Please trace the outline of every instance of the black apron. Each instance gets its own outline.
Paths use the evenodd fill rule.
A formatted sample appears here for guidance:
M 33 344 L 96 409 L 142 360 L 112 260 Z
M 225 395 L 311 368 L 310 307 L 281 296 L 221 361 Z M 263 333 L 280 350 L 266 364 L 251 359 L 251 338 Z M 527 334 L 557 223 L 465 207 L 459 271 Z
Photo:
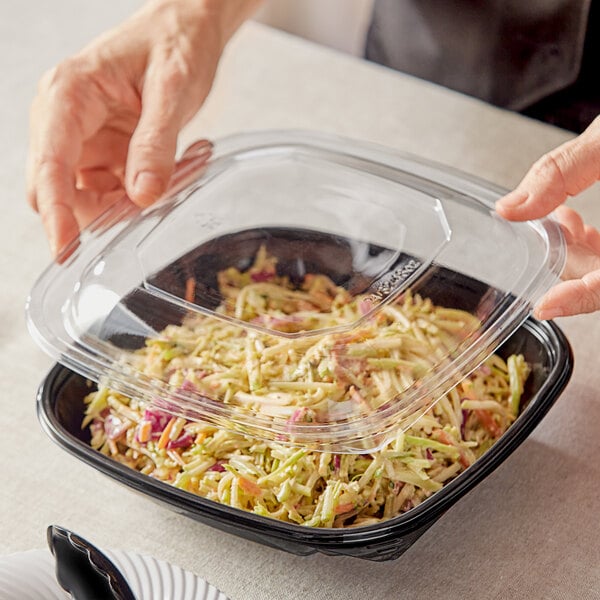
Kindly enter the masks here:
M 582 73 L 582 61 L 587 44 L 598 45 L 589 33 L 590 8 L 591 0 L 375 0 L 372 22 L 368 32 L 365 55 L 368 59 L 512 110 L 526 112 L 559 93 L 576 85 Z M 574 130 L 582 129 L 600 109 L 598 75 L 592 77 L 586 77 L 585 102 L 592 102 L 588 115 L 574 115 L 576 121 L 583 119 L 583 124 L 555 123 Z M 551 117 L 544 119 L 553 122 Z

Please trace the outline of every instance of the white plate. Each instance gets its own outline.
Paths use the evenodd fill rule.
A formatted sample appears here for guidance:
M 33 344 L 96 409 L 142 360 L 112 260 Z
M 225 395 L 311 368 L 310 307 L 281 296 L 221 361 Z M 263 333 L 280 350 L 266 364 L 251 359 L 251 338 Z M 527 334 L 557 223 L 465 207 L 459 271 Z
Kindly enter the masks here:
M 130 585 L 133 592 L 138 600 L 228 600 L 224 594 L 201 578 L 188 571 L 152 557 L 124 551 L 103 551 L 123 574 Z M 0 557 L 0 600 L 66 600 L 71 597 L 57 583 L 55 577 L 55 561 L 49 550 L 33 550 Z

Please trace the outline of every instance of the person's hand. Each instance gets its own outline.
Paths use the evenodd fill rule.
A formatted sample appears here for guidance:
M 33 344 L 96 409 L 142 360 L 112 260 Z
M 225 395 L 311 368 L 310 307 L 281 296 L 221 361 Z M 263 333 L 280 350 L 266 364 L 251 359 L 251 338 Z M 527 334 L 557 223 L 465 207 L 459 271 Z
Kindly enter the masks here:
M 516 189 L 498 201 L 496 205 L 497 212 L 505 218 L 517 221 L 540 218 L 555 210 L 555 215 L 562 227 L 567 244 L 567 265 L 562 275 L 563 281 L 548 291 L 535 307 L 534 314 L 537 318 L 544 319 L 600 311 L 600 233 L 596 228 L 585 224 L 576 211 L 562 204 L 568 197 L 576 195 L 590 186 L 600 178 L 600 116 L 579 136 L 560 146 L 537 161 L 525 176 Z
M 165 191 L 174 167 L 177 139 L 180 130 L 201 106 L 210 90 L 221 53 L 230 36 L 258 4 L 258 0 L 153 0 L 119 26 L 96 39 L 79 53 L 46 73 L 40 82 L 38 93 L 32 104 L 30 123 L 30 145 L 27 174 L 28 202 L 39 212 L 54 256 L 78 234 L 80 230 L 125 193 L 138 206 L 148 206 Z

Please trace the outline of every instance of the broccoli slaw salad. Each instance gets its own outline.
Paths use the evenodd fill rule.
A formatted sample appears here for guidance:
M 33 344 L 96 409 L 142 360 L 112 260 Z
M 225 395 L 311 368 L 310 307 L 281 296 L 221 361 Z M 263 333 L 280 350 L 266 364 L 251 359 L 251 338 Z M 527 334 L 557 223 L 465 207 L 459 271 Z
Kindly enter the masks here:
M 89 427 L 92 447 L 131 468 L 193 494 L 263 516 L 311 527 L 354 527 L 368 525 L 397 516 L 417 506 L 470 466 L 504 434 L 519 414 L 523 390 L 530 368 L 520 354 L 505 359 L 494 353 L 406 429 L 398 428 L 384 446 L 375 451 L 354 454 L 311 450 L 309 446 L 256 437 L 175 414 L 102 385 L 85 397 L 86 411 L 82 427 Z M 222 301 L 217 311 L 223 319 L 193 311 L 180 325 L 170 325 L 127 358 L 140 372 L 181 390 L 190 390 L 230 405 L 291 424 L 317 425 L 333 415 L 372 414 L 419 382 L 420 378 L 478 328 L 477 318 L 467 312 L 434 305 L 430 300 L 408 291 L 380 308 L 374 317 L 363 320 L 357 330 L 313 336 L 283 337 L 275 334 L 331 329 L 349 321 L 359 321 L 369 310 L 367 297 L 353 296 L 322 274 L 306 274 L 299 286 L 277 273 L 277 261 L 261 246 L 251 267 L 244 271 L 231 267 L 217 274 Z M 193 301 L 195 281 L 187 280 L 186 300 Z M 251 323 L 255 328 L 239 328 L 233 320 Z

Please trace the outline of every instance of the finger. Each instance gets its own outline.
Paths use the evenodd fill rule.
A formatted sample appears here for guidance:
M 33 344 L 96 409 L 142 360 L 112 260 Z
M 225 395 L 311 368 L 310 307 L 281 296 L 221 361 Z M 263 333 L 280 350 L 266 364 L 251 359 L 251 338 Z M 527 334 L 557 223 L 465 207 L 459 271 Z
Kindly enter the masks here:
M 171 175 L 173 171 L 178 134 L 182 124 L 182 100 L 186 94 L 184 73 L 166 61 L 160 60 L 151 63 L 146 74 L 142 95 L 142 110 L 140 119 L 131 139 L 126 168 L 126 188 L 132 201 L 141 206 L 147 206 L 154 202 L 166 189 Z
M 33 204 L 39 212 L 53 255 L 57 254 L 71 239 L 77 236 L 79 230 L 72 208 L 75 202 L 75 168 L 78 154 L 77 133 L 73 132 L 73 136 L 67 136 L 64 126 L 58 125 L 65 122 L 66 115 L 60 110 L 49 111 L 49 120 L 41 127 L 39 149 L 35 160 L 35 183 Z
M 584 239 L 586 244 L 598 254 L 600 255 L 600 231 L 593 227 L 589 225 L 584 225 Z
M 142 110 L 140 120 L 131 141 L 126 170 L 126 188 L 132 201 L 141 206 L 145 206 L 157 199 L 166 189 L 173 170 L 177 140 L 180 129 L 200 107 L 208 94 L 215 74 L 220 51 L 209 31 L 204 31 L 201 37 L 176 42 L 168 41 L 154 46 L 146 73 L 142 95 Z
M 570 236 L 572 240 L 582 240 L 585 236 L 585 225 L 583 220 L 577 212 L 569 207 L 565 206 L 560 206 L 555 210 L 555 215 L 563 228 L 563 231 Z
M 73 211 L 75 192 L 75 184 L 72 165 L 66 164 L 51 158 L 44 158 L 38 168 L 36 199 L 37 206 L 49 243 L 52 253 L 56 256 L 61 249 L 65 245 L 78 234 L 79 230 Z
M 594 251 L 586 244 L 584 244 L 579 241 L 571 241 L 567 246 L 567 257 L 565 266 L 561 274 L 561 280 L 578 279 L 583 277 L 588 273 L 593 272 L 600 269 L 600 255 Z
M 212 155 L 213 147 L 212 143 L 203 140 L 193 145 L 185 151 L 180 160 L 177 161 L 175 168 L 169 183 L 169 192 L 173 194 L 181 190 L 192 182 L 196 180 L 204 173 L 207 163 Z
M 187 147 L 182 154 L 178 164 L 181 164 L 184 160 L 192 159 L 200 155 L 211 154 L 213 149 L 213 143 L 209 140 L 205 139 L 201 139 L 194 142 Z
M 95 168 L 106 168 L 114 172 L 119 170 L 124 173 L 127 154 L 132 132 L 134 128 L 133 125 L 129 131 L 118 130 L 110 127 L 103 127 L 90 138 L 84 142 L 78 164 L 80 169 Z
M 555 214 L 560 222 L 567 245 L 567 262 L 561 276 L 562 279 L 572 279 L 581 277 L 585 273 L 595 270 L 600 267 L 600 232 L 591 226 L 585 224 L 579 214 L 571 208 L 565 206 L 561 206 L 556 209 Z
M 94 169 L 83 169 L 78 172 L 76 186 L 79 189 L 92 190 L 100 194 L 116 190 L 122 187 L 122 182 L 121 178 L 108 169 L 102 168 L 96 168 Z
M 67 61 L 47 75 L 43 81 L 40 99 L 35 108 L 36 113 L 32 121 L 32 146 L 34 154 L 31 159 L 31 178 L 30 202 L 39 212 L 54 256 L 71 240 L 77 236 L 79 229 L 73 210 L 76 200 L 76 167 L 82 150 L 83 140 L 94 132 L 97 123 L 101 123 L 105 116 L 104 106 L 93 99 L 86 80 L 78 76 L 76 63 Z
M 570 196 L 575 196 L 600 178 L 600 117 L 596 119 L 580 136 L 560 146 L 537 161 L 525 176 L 516 189 L 499 200 L 496 205 L 496 210 L 501 216 L 513 220 L 523 220 L 540 218 L 550 213 Z
M 74 210 L 75 215 L 80 231 L 101 215 L 109 208 L 118 201 L 124 199 L 124 193 L 123 189 L 118 189 L 113 191 L 101 194 L 96 194 L 88 193 L 88 198 L 79 198 Z
M 188 147 L 184 152 L 181 157 L 176 163 L 174 172 L 171 181 L 171 185 L 175 182 L 180 180 L 187 175 L 189 171 L 195 170 L 206 163 L 211 158 L 213 151 L 213 143 L 207 140 L 199 140 Z
M 534 316 L 543 320 L 594 312 L 600 309 L 600 270 L 586 274 L 582 278 L 559 283 L 549 291 L 540 301 L 534 311 Z

